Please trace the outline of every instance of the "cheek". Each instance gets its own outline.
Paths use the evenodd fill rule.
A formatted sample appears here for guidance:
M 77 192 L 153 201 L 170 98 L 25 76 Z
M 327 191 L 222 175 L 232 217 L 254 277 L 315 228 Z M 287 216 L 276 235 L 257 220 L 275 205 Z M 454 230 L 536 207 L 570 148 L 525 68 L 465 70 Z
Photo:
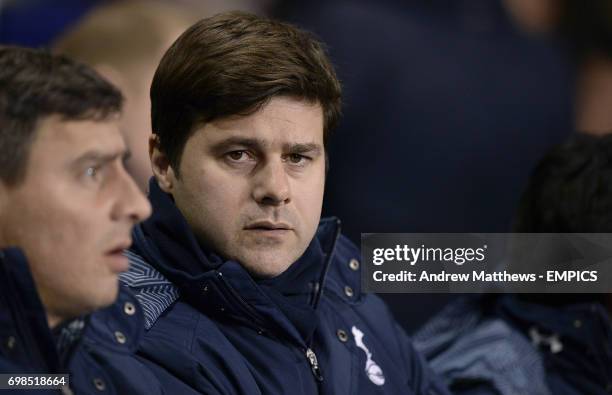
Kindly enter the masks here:
M 31 239 L 30 249 L 41 250 L 40 254 L 49 257 L 58 257 L 57 263 L 61 265 L 68 265 L 74 261 L 80 262 L 89 255 L 94 255 L 97 251 L 95 236 L 105 232 L 105 224 L 95 220 L 96 214 L 102 212 L 104 208 L 92 206 L 83 207 L 77 198 L 71 199 L 65 196 L 60 196 L 52 191 L 46 191 L 44 199 L 33 199 L 29 193 L 30 200 L 24 195 L 24 203 L 20 211 L 22 216 L 20 229 L 23 235 Z
M 196 176 L 186 177 L 182 180 L 175 196 L 175 200 L 182 212 L 192 220 L 197 219 L 198 225 L 203 231 L 209 229 L 229 229 L 238 221 L 243 207 L 242 203 L 249 194 L 243 179 L 213 172 L 199 171 Z
M 57 264 L 63 266 L 78 265 L 98 252 L 98 247 L 93 236 L 104 231 L 101 227 L 97 227 L 96 224 L 87 224 L 83 217 L 69 210 L 60 211 L 56 209 L 52 214 L 46 214 L 39 218 L 36 231 L 39 236 L 40 243 L 38 243 L 44 255 L 48 257 L 55 256 Z
M 18 232 L 15 236 L 16 242 L 24 251 L 28 259 L 33 275 L 46 297 L 53 295 L 58 292 L 52 290 L 64 289 L 69 285 L 75 287 L 92 268 L 88 268 L 88 263 L 95 254 L 89 235 L 95 230 L 79 226 L 78 220 L 74 219 L 71 212 L 58 211 L 56 206 L 41 205 L 35 208 L 29 207 L 22 212 L 21 222 Z
M 303 221 L 311 226 L 316 226 L 320 220 L 323 198 L 325 178 L 323 173 L 319 175 L 314 176 L 303 182 L 296 182 L 294 197 L 296 206 L 301 216 Z

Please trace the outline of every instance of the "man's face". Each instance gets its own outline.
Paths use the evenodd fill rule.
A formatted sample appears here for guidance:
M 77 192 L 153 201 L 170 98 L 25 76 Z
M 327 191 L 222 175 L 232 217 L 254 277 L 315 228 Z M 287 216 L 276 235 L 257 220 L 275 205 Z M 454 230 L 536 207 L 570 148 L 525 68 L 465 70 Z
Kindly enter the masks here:
M 202 244 L 226 258 L 236 260 L 257 277 L 273 277 L 283 272 L 302 255 L 314 236 L 320 219 L 325 179 L 325 155 L 323 143 L 323 113 L 320 105 L 285 97 L 277 97 L 252 115 L 227 118 L 208 123 L 193 133 L 186 143 L 180 163 L 180 179 L 170 167 L 155 166 L 165 160 L 157 148 L 152 151 L 155 171 L 162 189 L 172 194 L 178 207 Z
M 39 122 L 27 163 L 24 181 L 14 186 L 0 185 L 0 234 L 3 246 L 17 246 L 23 249 L 28 259 L 33 277 L 52 326 L 63 319 L 73 317 L 110 304 L 116 299 L 118 288 L 118 274 L 128 268 L 127 259 L 122 256 L 122 250 L 130 246 L 132 225 L 150 215 L 150 205 L 122 166 L 126 148 L 115 121 L 66 121 L 52 115 Z

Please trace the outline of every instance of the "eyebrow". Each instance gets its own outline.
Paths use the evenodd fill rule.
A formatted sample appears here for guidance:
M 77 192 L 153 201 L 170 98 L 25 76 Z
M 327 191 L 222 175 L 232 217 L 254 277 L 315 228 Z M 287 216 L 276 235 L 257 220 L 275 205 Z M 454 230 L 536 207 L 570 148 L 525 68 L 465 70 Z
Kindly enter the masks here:
M 127 149 L 122 150 L 117 152 L 108 153 L 104 153 L 97 151 L 89 151 L 80 156 L 73 161 L 72 162 L 73 165 L 78 166 L 84 164 L 93 162 L 100 163 L 108 163 L 120 158 L 125 162 L 131 156 L 131 152 Z
M 226 149 L 232 146 L 241 146 L 255 150 L 262 150 L 268 145 L 265 140 L 243 137 L 230 137 L 210 147 L 213 152 L 222 152 Z M 284 143 L 282 147 L 285 152 L 298 153 L 296 154 L 306 153 L 310 153 L 315 156 L 320 154 L 322 150 L 321 144 L 313 143 Z
M 287 151 L 298 154 L 309 153 L 315 156 L 320 154 L 322 150 L 321 145 L 314 143 L 298 143 L 294 144 L 288 144 L 283 146 Z
M 265 141 L 252 138 L 239 137 L 230 137 L 219 142 L 214 144 L 211 148 L 212 151 L 217 152 L 221 152 L 228 148 L 232 146 L 241 146 L 252 149 L 262 149 L 266 145 Z

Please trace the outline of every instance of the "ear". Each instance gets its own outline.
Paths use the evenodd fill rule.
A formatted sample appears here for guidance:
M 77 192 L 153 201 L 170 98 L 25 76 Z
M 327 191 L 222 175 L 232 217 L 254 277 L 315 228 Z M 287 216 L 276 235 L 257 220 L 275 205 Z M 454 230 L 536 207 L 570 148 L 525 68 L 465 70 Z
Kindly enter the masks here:
M 167 156 L 160 148 L 159 136 L 153 133 L 149 138 L 149 154 L 153 173 L 160 188 L 167 193 L 172 194 L 173 188 L 176 184 L 177 179 L 174 171 Z

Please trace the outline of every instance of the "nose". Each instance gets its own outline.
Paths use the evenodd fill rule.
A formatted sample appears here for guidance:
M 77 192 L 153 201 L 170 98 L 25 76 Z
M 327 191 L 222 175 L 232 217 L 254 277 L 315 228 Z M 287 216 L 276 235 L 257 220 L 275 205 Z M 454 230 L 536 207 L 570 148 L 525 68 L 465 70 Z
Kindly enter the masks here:
M 125 218 L 129 219 L 132 223 L 136 223 L 142 221 L 150 216 L 152 211 L 149 201 L 139 188 L 133 178 L 129 175 L 125 169 L 122 169 L 121 174 L 118 176 L 123 180 L 119 184 L 118 197 L 113 212 L 113 220 L 120 220 Z
M 252 193 L 254 200 L 263 205 L 278 206 L 288 204 L 291 200 L 290 194 L 291 194 L 289 182 L 285 167 L 281 160 L 272 160 L 265 163 L 262 168 L 258 170 L 254 178 L 254 184 Z

